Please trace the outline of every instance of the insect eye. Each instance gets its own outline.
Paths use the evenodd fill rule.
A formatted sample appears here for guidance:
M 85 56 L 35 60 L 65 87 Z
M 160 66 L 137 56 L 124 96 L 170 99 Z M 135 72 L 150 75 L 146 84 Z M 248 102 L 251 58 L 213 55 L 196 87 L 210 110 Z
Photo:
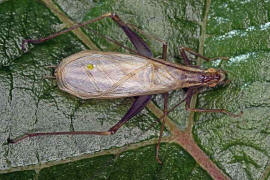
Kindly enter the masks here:
M 213 68 L 209 68 L 207 71 L 207 72 L 212 73 L 216 73 L 217 71 L 217 70 Z

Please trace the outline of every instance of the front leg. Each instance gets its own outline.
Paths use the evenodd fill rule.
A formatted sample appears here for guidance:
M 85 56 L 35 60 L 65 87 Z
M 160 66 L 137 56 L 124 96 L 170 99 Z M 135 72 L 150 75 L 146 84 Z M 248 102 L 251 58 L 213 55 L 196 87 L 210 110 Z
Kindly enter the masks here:
M 189 53 L 201 58 L 207 61 L 211 61 L 219 59 L 225 60 L 229 60 L 229 58 L 227 57 L 219 57 L 209 58 L 202 55 L 196 52 L 189 48 L 185 47 L 183 47 L 179 48 L 179 50 L 180 54 L 184 60 L 185 65 L 191 65 L 191 60 L 187 57 L 186 52 L 190 52 Z
M 194 112 L 206 112 L 219 113 L 223 113 L 235 118 L 235 117 L 239 117 L 243 114 L 242 110 L 239 114 L 234 114 L 225 109 L 207 109 L 195 108 L 191 108 L 190 105 L 192 96 L 198 92 L 198 88 L 200 87 L 197 87 L 193 88 L 188 88 L 187 92 L 186 93 L 186 99 L 185 97 L 186 104 L 186 110 Z

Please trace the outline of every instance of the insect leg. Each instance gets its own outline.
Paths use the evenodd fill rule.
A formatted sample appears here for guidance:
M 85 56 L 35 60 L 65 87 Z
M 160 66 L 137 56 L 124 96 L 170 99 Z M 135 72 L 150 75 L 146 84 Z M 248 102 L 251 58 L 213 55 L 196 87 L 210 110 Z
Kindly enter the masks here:
M 140 112 L 146 105 L 151 98 L 151 96 L 140 96 L 136 98 L 136 99 L 129 110 L 119 122 L 107 131 L 77 131 L 69 132 L 71 131 L 63 132 L 50 132 L 32 133 L 28 133 L 22 136 L 12 139 L 9 138 L 7 141 L 8 145 L 10 143 L 16 143 L 23 140 L 24 139 L 30 137 L 28 138 L 39 136 L 59 135 L 111 135 L 117 132 L 118 129 L 129 120 L 134 116 Z
M 186 52 L 190 52 L 189 53 L 201 58 L 207 61 L 210 61 L 220 59 L 225 60 L 229 60 L 229 58 L 227 57 L 219 57 L 209 58 L 202 55 L 196 52 L 189 48 L 185 47 L 180 47 L 182 48 L 179 48 L 180 55 L 183 57 L 184 61 L 185 64 L 187 65 L 191 65 L 191 60 L 189 59 L 188 58 L 186 54 Z
M 225 109 L 208 109 L 194 108 L 190 108 L 190 104 L 192 96 L 197 93 L 198 88 L 188 88 L 186 96 L 186 110 L 194 112 L 208 112 L 223 113 L 228 115 L 232 117 L 239 117 L 243 114 L 242 110 L 239 114 L 234 114 Z
M 24 39 L 22 43 L 22 46 L 21 47 L 24 52 L 25 50 L 25 44 L 31 43 L 32 44 L 39 44 L 46 41 L 54 38 L 58 36 L 73 30 L 84 26 L 88 24 L 90 24 L 100 20 L 106 17 L 110 17 L 111 15 L 111 13 L 108 13 L 104 14 L 98 17 L 82 23 L 79 23 L 75 25 L 70 27 L 70 28 L 64 30 L 48 36 L 44 38 L 36 39 Z
M 167 56 L 167 42 L 166 42 L 163 40 L 151 34 L 147 33 L 146 33 L 140 29 L 136 26 L 132 24 L 128 23 L 128 25 L 127 23 L 128 27 L 135 29 L 136 31 L 142 34 L 148 38 L 150 38 L 162 43 L 163 45 L 163 47 L 162 50 L 163 48 L 162 59 L 166 60 L 165 59 L 167 58 L 163 58 Z
M 164 93 L 163 95 L 164 99 L 164 106 L 163 113 L 162 124 L 159 136 L 158 142 L 156 148 L 156 159 L 158 163 L 162 164 L 162 162 L 159 158 L 159 154 L 160 144 L 164 129 L 165 125 L 165 121 L 167 117 L 168 111 L 168 93 Z
M 162 164 L 162 162 L 159 158 L 159 154 L 160 144 L 164 129 L 165 125 L 165 121 L 167 117 L 168 111 L 168 93 L 164 93 L 163 95 L 164 99 L 164 107 L 163 111 L 162 124 L 159 136 L 158 142 L 156 148 L 156 159 L 158 163 Z M 163 43 L 163 47 L 162 60 L 163 58 L 166 62 L 167 54 L 167 44 L 165 43 Z
M 163 44 L 167 44 L 165 41 L 151 34 L 147 33 L 143 31 L 135 25 L 133 24 L 127 23 L 128 27 L 135 29 L 137 31 L 145 36 L 149 38 L 151 38 L 162 43 Z
M 136 97 L 136 98 L 132 105 L 128 111 L 124 116 L 116 125 L 109 129 L 109 131 L 113 134 L 125 123 L 129 120 L 134 116 L 140 112 L 147 104 L 151 98 L 151 95 L 146 95 L 148 96 L 140 96 Z
M 116 22 L 119 26 L 126 34 L 132 43 L 135 47 L 138 53 L 148 57 L 152 57 L 152 53 L 151 51 L 142 38 L 140 37 L 127 26 L 119 17 L 119 16 L 113 13 L 107 13 L 103 15 L 85 22 L 77 24 L 69 28 L 51 35 L 44 38 L 38 39 L 27 39 L 23 40 L 22 45 L 22 50 L 25 50 L 25 44 L 30 43 L 34 44 L 38 44 L 48 40 L 56 37 L 65 33 L 86 25 L 89 24 L 96 22 L 107 17 L 109 17 Z
M 119 17 L 118 15 L 114 14 L 112 14 L 111 17 L 119 26 L 125 33 L 128 37 L 134 46 L 137 52 L 138 53 L 145 56 L 149 57 L 153 57 L 153 55 L 149 47 L 148 47 L 143 39 L 128 27 L 128 25 L 123 22 Z

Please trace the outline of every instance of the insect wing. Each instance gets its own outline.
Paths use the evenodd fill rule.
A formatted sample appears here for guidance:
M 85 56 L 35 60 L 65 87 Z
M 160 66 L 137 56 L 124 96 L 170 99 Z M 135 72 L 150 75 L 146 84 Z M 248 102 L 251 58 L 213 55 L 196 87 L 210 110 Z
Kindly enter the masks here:
M 180 75 L 182 75 L 180 71 L 174 68 L 154 62 L 148 59 L 138 56 L 118 53 L 110 52 L 83 51 L 66 58 L 61 62 L 56 71 L 56 75 L 60 89 L 61 89 L 83 99 L 98 98 L 118 98 L 122 97 L 146 95 L 160 93 L 175 89 L 182 85 L 178 80 Z

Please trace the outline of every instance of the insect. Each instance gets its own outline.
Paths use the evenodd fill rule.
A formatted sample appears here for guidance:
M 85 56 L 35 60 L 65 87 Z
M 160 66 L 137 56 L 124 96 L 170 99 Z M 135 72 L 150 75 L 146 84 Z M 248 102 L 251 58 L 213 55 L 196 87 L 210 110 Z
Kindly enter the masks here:
M 167 105 L 169 91 L 183 88 L 187 88 L 186 96 L 184 100 L 186 103 L 186 109 L 190 111 L 199 112 L 220 112 L 237 118 L 241 113 L 236 115 L 224 109 L 203 109 L 191 108 L 190 105 L 192 95 L 197 92 L 200 87 L 213 87 L 226 83 L 226 75 L 225 71 L 219 70 L 212 68 L 205 70 L 192 66 L 185 52 L 188 52 L 194 55 L 202 58 L 206 60 L 212 60 L 195 52 L 188 48 L 180 48 L 180 53 L 184 61 L 185 65 L 179 65 L 165 61 L 167 54 L 167 44 L 163 42 L 163 52 L 162 59 L 154 58 L 151 51 L 143 39 L 133 31 L 131 27 L 125 23 L 116 14 L 108 13 L 96 18 L 44 38 L 35 40 L 31 39 L 24 40 L 22 46 L 23 50 L 26 43 L 38 44 L 77 28 L 100 20 L 107 17 L 111 18 L 125 33 L 135 48 L 135 51 L 120 45 L 135 54 L 126 54 L 114 52 L 106 52 L 86 50 L 72 55 L 62 60 L 60 64 L 56 67 L 55 76 L 58 86 L 61 90 L 83 99 L 106 99 L 128 97 L 136 97 L 131 107 L 118 123 L 112 127 L 107 131 L 100 132 L 96 131 L 55 132 L 43 132 L 27 134 L 14 139 L 8 139 L 8 143 L 16 143 L 26 138 L 37 136 L 73 134 L 71 135 L 81 134 L 110 135 L 116 133 L 119 128 L 142 110 L 147 104 L 153 94 L 164 93 L 164 110 L 163 121 L 159 141 L 157 147 L 156 160 L 161 163 L 158 157 L 159 146 L 164 126 L 165 118 L 169 111 Z

